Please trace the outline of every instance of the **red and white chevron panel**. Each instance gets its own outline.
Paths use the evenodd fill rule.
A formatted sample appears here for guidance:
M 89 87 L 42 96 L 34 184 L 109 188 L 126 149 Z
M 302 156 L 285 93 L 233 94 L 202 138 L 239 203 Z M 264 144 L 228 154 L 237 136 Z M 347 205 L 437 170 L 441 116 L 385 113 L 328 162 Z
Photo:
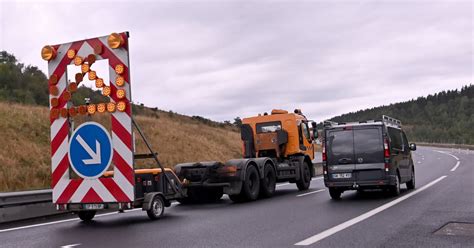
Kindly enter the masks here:
M 113 152 L 112 162 L 114 166 L 114 176 L 110 178 L 86 179 L 70 179 L 69 173 L 70 165 L 68 157 L 69 141 L 71 131 L 68 118 L 60 117 L 56 119 L 51 118 L 51 141 L 52 175 L 53 203 L 59 204 L 76 203 L 128 203 L 134 201 L 133 141 L 132 136 L 131 102 L 129 71 L 128 33 L 120 33 L 125 42 L 123 47 L 115 49 L 109 48 L 106 36 L 57 45 L 53 46 L 57 52 L 56 57 L 48 62 L 49 77 L 56 75 L 58 79 L 57 86 L 59 90 L 59 104 L 56 108 L 68 108 L 68 102 L 61 97 L 67 89 L 68 84 L 66 76 L 67 66 L 74 63 L 74 59 L 69 59 L 66 52 L 70 49 L 76 50 L 77 55 L 85 58 L 90 54 L 94 54 L 94 47 L 102 46 L 102 54 L 96 54 L 96 60 L 108 59 L 109 67 L 111 94 L 110 93 L 111 102 L 118 102 L 115 92 L 119 89 L 124 89 L 126 93 L 125 99 L 119 99 L 126 103 L 126 112 L 116 111 L 112 114 L 106 113 L 111 116 L 111 125 Z M 116 73 L 114 68 L 118 64 L 123 64 L 125 68 L 122 75 L 126 81 L 124 86 L 120 87 L 115 84 Z M 70 80 L 74 82 L 74 75 L 70 76 Z M 54 108 L 50 104 L 50 109 Z

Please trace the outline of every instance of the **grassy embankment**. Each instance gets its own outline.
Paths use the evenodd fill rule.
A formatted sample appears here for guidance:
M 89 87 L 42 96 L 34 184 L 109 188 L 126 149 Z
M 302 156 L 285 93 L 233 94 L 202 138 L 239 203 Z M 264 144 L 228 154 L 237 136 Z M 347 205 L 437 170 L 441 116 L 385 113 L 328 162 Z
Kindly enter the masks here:
M 50 141 L 49 113 L 48 108 L 44 107 L 16 104 L 0 102 L 0 135 L 2 143 L 0 151 L 0 192 L 48 188 L 50 184 Z M 231 158 L 239 157 L 241 149 L 240 136 L 236 129 L 231 127 L 214 127 L 188 117 L 170 113 L 150 110 L 145 112 L 141 115 L 135 116 L 137 122 L 151 143 L 153 148 L 159 153 L 159 157 L 164 166 L 171 167 L 178 163 L 196 161 L 215 160 L 224 161 Z M 146 152 L 145 146 L 136 132 L 137 153 L 142 153 Z M 95 121 L 102 122 L 106 127 L 110 125 L 108 121 L 108 114 L 94 116 Z M 154 166 L 153 159 L 139 162 L 136 167 L 142 168 Z M 77 126 L 82 120 L 77 120 L 76 125 Z

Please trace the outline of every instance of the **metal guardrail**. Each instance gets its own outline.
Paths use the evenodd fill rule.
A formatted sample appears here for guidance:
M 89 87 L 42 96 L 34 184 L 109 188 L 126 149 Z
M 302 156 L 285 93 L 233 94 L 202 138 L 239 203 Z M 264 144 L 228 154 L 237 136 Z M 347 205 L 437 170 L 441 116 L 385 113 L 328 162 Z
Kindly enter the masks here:
M 15 221 L 58 214 L 52 202 L 52 189 L 47 189 L 45 190 L 40 190 L 16 192 L 0 193 L 0 223 Z

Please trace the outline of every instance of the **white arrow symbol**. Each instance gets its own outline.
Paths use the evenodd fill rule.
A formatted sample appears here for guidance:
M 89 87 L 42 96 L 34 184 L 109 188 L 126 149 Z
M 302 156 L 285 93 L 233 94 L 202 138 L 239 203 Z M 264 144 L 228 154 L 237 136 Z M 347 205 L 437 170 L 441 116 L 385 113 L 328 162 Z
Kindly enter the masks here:
M 92 159 L 85 159 L 83 160 L 84 164 L 88 165 L 93 164 L 101 164 L 101 153 L 100 144 L 97 139 L 96 142 L 96 152 L 93 151 L 90 147 L 84 140 L 80 135 L 77 136 L 77 140 L 80 144 L 85 150 L 91 158 Z

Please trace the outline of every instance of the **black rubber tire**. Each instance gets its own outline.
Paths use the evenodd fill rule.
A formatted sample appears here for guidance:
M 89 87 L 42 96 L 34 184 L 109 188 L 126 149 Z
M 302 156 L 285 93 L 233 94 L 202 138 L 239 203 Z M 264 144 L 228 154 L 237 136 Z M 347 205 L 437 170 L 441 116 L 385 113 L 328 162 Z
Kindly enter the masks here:
M 80 211 L 77 213 L 79 218 L 83 221 L 85 222 L 89 222 L 90 221 L 95 217 L 96 211 L 92 210 L 87 210 L 89 211 Z
M 340 189 L 334 188 L 329 188 L 329 193 L 332 199 L 335 200 L 340 200 L 341 198 L 342 191 Z
M 229 195 L 230 200 L 234 202 L 235 203 L 240 203 L 245 202 L 246 199 L 244 198 L 242 194 L 239 194 L 235 195 Z
M 395 185 L 393 185 L 389 186 L 389 194 L 392 196 L 399 196 L 400 194 L 400 179 L 398 175 L 396 177 Z
M 304 162 L 302 169 L 303 170 L 302 175 L 298 181 L 296 182 L 297 188 L 301 191 L 306 190 L 310 187 L 311 181 L 311 174 L 309 166 L 307 162 Z
M 260 180 L 257 169 L 253 166 L 249 166 L 246 172 L 245 181 L 243 182 L 242 189 L 241 193 L 245 200 L 249 201 L 253 201 L 258 199 L 259 194 L 260 190 Z
M 407 182 L 406 181 L 406 185 L 407 189 L 411 190 L 415 189 L 416 185 L 415 180 L 415 173 L 413 169 L 411 175 L 411 180 Z
M 147 214 L 150 219 L 154 220 L 158 219 L 162 217 L 164 213 L 164 210 L 165 206 L 163 198 L 159 195 L 156 195 L 153 199 L 151 203 L 151 207 L 148 211 L 147 209 Z
M 274 194 L 276 187 L 276 174 L 274 169 L 270 164 L 266 164 L 264 170 L 264 177 L 260 182 L 260 196 L 264 198 L 266 198 L 270 197 Z

